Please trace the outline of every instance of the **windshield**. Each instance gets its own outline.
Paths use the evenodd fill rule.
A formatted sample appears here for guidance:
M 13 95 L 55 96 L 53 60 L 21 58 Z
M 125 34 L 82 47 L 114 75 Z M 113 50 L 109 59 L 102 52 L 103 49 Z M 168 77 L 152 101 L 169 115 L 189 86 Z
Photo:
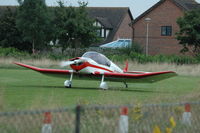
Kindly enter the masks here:
M 111 64 L 110 60 L 108 59 L 103 55 L 99 53 L 95 52 L 85 52 L 87 53 L 83 54 L 82 58 L 83 57 L 89 58 L 93 60 L 99 64 L 107 66 L 110 66 Z

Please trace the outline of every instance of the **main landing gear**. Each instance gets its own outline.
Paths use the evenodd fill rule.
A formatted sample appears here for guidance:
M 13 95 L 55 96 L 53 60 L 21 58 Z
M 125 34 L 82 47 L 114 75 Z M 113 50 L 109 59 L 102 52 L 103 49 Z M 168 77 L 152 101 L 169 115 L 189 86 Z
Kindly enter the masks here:
M 104 75 L 102 75 L 102 79 L 100 84 L 100 88 L 104 90 L 107 90 L 108 88 L 108 86 L 106 82 L 104 82 Z
M 70 80 L 66 80 L 64 83 L 65 88 L 71 88 L 72 87 L 72 83 L 73 73 L 73 71 L 70 76 Z
M 70 80 L 66 80 L 64 83 L 65 88 L 71 88 L 72 86 L 72 85 L 73 71 L 72 73 L 71 71 Z M 106 82 L 104 82 L 104 75 L 102 75 L 102 79 L 100 84 L 100 88 L 104 90 L 107 90 L 108 88 L 108 86 Z
M 128 84 L 125 82 L 123 82 L 126 88 L 128 88 Z

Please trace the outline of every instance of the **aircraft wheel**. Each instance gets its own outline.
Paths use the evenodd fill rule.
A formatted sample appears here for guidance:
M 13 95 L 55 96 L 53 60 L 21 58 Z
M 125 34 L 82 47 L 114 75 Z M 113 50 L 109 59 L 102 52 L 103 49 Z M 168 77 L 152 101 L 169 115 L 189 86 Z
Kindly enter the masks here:
M 72 86 L 72 82 L 68 80 L 67 79 L 64 83 L 65 88 L 71 88 Z
M 101 82 L 100 87 L 101 89 L 106 90 L 108 89 L 108 86 L 106 82 Z
M 71 85 L 67 86 L 64 87 L 66 88 L 71 88 Z

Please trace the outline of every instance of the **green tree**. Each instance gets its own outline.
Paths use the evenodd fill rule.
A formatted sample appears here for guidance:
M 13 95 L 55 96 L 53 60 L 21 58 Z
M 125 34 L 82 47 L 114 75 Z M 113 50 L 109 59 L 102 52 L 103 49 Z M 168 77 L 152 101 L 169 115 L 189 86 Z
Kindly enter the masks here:
M 86 9 L 87 3 L 83 2 L 79 2 L 79 7 L 73 7 L 71 6 L 65 7 L 63 2 L 59 1 L 59 3 L 58 1 L 59 7 L 55 8 L 55 19 L 54 17 L 55 30 L 56 34 L 55 39 L 58 39 L 63 51 L 68 47 L 76 48 L 79 47 L 86 47 L 98 41 L 99 39 L 96 32 L 96 27 L 93 26 L 94 21 L 90 18 L 89 17 Z
M 16 21 L 18 29 L 22 32 L 23 36 L 23 40 L 26 41 L 30 42 L 32 45 L 32 53 L 35 53 L 35 50 L 38 50 L 47 46 L 47 45 L 50 40 L 51 32 L 52 34 L 50 23 L 51 22 L 50 19 L 49 11 L 44 1 L 45 0 L 27 0 L 21 1 L 23 0 L 18 0 L 19 5 L 20 3 L 19 11 L 18 9 L 17 21 Z
M 82 2 L 78 2 L 79 4 L 79 8 L 77 8 L 76 15 L 77 13 L 76 21 L 77 25 L 75 26 L 77 26 L 75 31 L 75 35 L 73 36 L 75 36 L 74 43 L 76 45 L 72 47 L 76 47 L 75 48 L 79 46 L 80 48 L 80 46 L 87 47 L 91 45 L 92 43 L 96 43 L 96 42 L 100 41 L 100 39 L 97 35 L 97 27 L 96 27 L 93 25 L 95 21 L 93 19 L 89 18 L 88 12 L 87 12 L 86 8 L 88 3 Z
M 191 48 L 196 55 L 200 52 L 200 9 L 191 11 L 185 13 L 183 17 L 178 18 L 177 22 L 180 28 L 180 31 L 176 33 L 176 37 L 180 42 L 181 46 L 182 44 L 183 46 L 182 52 L 188 52 Z
M 68 34 L 68 30 L 67 30 L 68 28 L 66 23 L 68 19 L 67 17 L 67 13 L 66 9 L 67 10 L 64 6 L 63 2 L 62 1 L 58 1 L 59 7 L 55 7 L 54 12 L 54 16 L 53 23 L 55 34 L 54 38 L 54 42 L 56 42 L 58 39 L 59 41 L 60 46 L 61 44 L 62 52 L 69 46 L 67 46 L 69 39 L 70 41 Z
M 14 47 L 21 50 L 27 50 L 27 51 L 31 48 L 26 46 L 25 47 L 25 42 L 23 42 L 21 38 L 22 38 L 21 32 L 17 29 L 16 24 L 16 12 L 15 10 L 11 10 L 8 6 L 7 8 L 3 13 L 0 19 L 0 46 L 3 47 Z

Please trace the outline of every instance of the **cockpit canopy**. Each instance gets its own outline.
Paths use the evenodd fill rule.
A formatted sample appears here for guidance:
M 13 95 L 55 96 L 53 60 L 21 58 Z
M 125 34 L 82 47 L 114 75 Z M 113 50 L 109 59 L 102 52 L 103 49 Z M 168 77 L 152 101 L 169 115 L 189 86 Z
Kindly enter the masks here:
M 104 65 L 110 67 L 111 63 L 111 62 L 108 58 L 101 54 L 96 52 L 90 51 L 91 52 L 87 52 L 82 55 L 82 57 L 84 57 L 89 58 L 93 60 L 99 64 Z

